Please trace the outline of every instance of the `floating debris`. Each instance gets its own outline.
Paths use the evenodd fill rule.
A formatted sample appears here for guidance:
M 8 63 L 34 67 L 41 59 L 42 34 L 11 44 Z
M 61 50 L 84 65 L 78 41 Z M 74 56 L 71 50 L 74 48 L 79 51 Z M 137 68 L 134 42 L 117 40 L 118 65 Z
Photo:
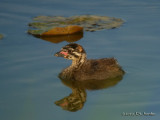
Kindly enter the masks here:
M 39 36 L 48 35 L 60 35 L 73 34 L 78 32 L 70 32 L 74 29 L 70 29 L 68 32 L 68 28 L 73 28 L 73 26 L 76 26 L 78 30 L 81 26 L 80 32 L 82 32 L 82 29 L 86 31 L 90 31 L 91 32 L 104 29 L 111 29 L 120 27 L 124 22 L 122 19 L 118 18 L 104 16 L 88 15 L 83 15 L 79 16 L 64 17 L 60 16 L 37 16 L 32 20 L 36 22 L 29 23 L 30 28 L 31 27 L 35 29 L 29 29 L 28 32 L 29 33 L 33 35 L 41 35 Z

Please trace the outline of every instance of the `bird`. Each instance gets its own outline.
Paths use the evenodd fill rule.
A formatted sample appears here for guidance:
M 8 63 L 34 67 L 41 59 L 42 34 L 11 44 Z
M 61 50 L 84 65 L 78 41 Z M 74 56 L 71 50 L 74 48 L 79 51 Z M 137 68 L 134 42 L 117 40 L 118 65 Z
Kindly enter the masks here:
M 75 81 L 91 81 L 95 80 L 96 81 L 109 79 L 114 78 L 121 76 L 122 76 L 126 73 L 125 72 L 119 64 L 117 60 L 114 58 L 110 58 L 92 59 L 87 59 L 87 55 L 86 52 L 82 46 L 76 43 L 70 43 L 61 48 L 61 50 L 54 55 L 57 57 L 62 57 L 69 60 L 72 60 L 72 64 L 68 67 L 62 70 L 63 71 L 59 74 L 59 78 L 62 79 L 70 80 Z

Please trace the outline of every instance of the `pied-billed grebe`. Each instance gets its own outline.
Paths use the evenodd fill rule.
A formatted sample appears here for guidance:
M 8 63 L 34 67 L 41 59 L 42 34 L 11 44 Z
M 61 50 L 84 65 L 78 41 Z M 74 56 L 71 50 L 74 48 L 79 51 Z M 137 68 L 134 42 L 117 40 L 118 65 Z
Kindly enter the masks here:
M 70 79 L 79 81 L 92 80 L 102 80 L 110 78 L 113 78 L 118 76 L 122 76 L 124 73 L 124 72 L 118 63 L 116 59 L 112 58 L 94 59 L 90 59 L 88 60 L 86 56 L 86 52 L 85 51 L 81 45 L 75 43 L 71 43 L 63 47 L 62 48 L 60 51 L 55 54 L 55 56 L 60 57 L 65 57 L 63 58 L 72 60 L 72 65 L 62 71 L 59 76 L 62 79 Z

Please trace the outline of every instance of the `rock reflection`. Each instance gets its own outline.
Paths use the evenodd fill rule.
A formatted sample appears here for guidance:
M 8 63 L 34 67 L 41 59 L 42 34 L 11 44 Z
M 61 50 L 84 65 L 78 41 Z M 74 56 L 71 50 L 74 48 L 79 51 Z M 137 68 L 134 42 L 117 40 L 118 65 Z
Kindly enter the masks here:
M 64 35 L 50 36 L 34 36 L 36 37 L 49 42 L 55 43 L 59 43 L 65 41 L 70 42 L 74 42 L 80 40 L 82 37 L 83 39 L 83 33 L 81 32 L 79 33 L 78 33 L 70 35 Z
M 63 57 L 66 59 L 72 60 L 72 64 L 67 68 L 62 71 L 59 75 L 59 77 L 64 84 L 72 89 L 72 93 L 68 96 L 63 98 L 63 99 L 56 101 L 55 104 L 61 107 L 66 110 L 71 111 L 76 111 L 82 109 L 84 104 L 86 100 L 87 95 L 86 90 L 96 90 L 110 87 L 116 85 L 123 78 L 124 72 L 120 65 L 118 63 L 116 59 L 112 58 L 94 59 L 88 60 L 86 56 L 86 53 L 82 46 L 78 44 L 73 43 L 65 46 L 58 52 L 54 55 L 58 57 Z

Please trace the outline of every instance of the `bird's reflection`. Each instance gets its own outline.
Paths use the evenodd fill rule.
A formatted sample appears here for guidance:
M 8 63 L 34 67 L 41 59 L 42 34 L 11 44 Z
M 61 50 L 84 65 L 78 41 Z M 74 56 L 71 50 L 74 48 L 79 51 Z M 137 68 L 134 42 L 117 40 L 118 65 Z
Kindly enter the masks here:
M 64 35 L 50 36 L 34 36 L 36 37 L 49 42 L 55 43 L 59 43 L 65 41 L 70 42 L 74 42 L 80 40 L 82 37 L 83 39 L 83 33 L 82 32 L 78 33 L 69 35 Z
M 83 81 L 79 81 L 68 79 L 61 79 L 62 83 L 67 86 L 71 88 L 72 89 L 72 93 L 70 95 L 63 98 L 55 102 L 55 104 L 59 106 L 63 109 L 69 111 L 75 112 L 83 108 L 85 101 L 86 103 L 87 94 L 86 90 L 97 90 L 107 88 L 114 86 L 119 82 L 121 81 L 123 76 L 117 76 L 117 77 L 104 80 L 93 80 Z
M 118 63 L 116 59 L 112 58 L 94 59 L 88 60 L 86 56 L 86 53 L 82 46 L 78 44 L 73 43 L 65 46 L 58 52 L 54 55 L 58 57 L 63 57 L 66 59 L 72 60 L 72 64 L 67 68 L 63 70 L 62 71 L 59 75 L 59 77 L 64 84 L 72 89 L 72 93 L 68 96 L 63 98 L 63 99 L 56 101 L 55 104 L 61 107 L 66 110 L 71 111 L 76 111 L 82 109 L 84 104 L 86 100 L 87 95 L 86 90 L 96 90 L 110 87 L 116 85 L 123 78 L 124 72 L 120 65 Z

